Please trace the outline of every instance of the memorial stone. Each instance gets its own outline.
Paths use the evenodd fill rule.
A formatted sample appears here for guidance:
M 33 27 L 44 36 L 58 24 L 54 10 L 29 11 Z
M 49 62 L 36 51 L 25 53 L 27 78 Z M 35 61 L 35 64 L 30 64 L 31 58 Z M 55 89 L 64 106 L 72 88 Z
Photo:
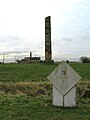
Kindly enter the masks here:
M 49 80 L 53 85 L 53 102 L 52 104 L 57 106 L 72 107 L 76 106 L 76 85 L 77 83 L 81 78 L 80 74 L 79 76 L 78 73 L 72 68 L 71 67 L 71 66 L 64 61 L 63 61 L 51 74 L 47 77 Z

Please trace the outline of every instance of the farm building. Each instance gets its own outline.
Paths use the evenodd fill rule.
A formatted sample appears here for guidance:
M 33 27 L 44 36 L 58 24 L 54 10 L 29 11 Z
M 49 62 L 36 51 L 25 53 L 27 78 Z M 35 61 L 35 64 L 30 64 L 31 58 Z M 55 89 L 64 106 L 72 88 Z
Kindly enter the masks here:
M 40 57 L 25 57 L 24 59 L 18 60 L 17 59 L 17 63 L 38 63 L 42 60 L 41 59 Z

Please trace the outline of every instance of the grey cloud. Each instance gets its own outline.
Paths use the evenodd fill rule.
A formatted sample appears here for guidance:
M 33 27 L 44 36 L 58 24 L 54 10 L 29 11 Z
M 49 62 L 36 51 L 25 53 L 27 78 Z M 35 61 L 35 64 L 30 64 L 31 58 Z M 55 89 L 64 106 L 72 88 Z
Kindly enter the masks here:
M 75 40 L 72 38 L 65 37 L 61 38 L 56 37 L 55 39 L 54 37 L 54 41 L 53 44 L 58 43 L 60 43 L 60 41 L 63 42 L 63 41 L 67 42 L 71 42 Z
M 8 51 L 0 52 L 0 55 L 4 55 L 2 54 L 9 55 L 16 54 L 17 55 L 21 54 L 25 54 L 29 52 L 22 50 L 18 51 L 16 50 L 14 51 Z
M 75 39 L 69 38 L 63 38 L 60 40 L 65 41 L 66 41 L 70 42 L 74 40 Z
M 6 41 L 11 42 L 15 40 L 15 41 L 18 40 L 16 41 L 20 40 L 20 38 L 16 36 L 0 36 L 0 42 L 8 42 Z
M 0 36 L 0 43 L 11 47 L 13 46 L 13 47 L 18 45 L 22 40 L 23 39 L 16 36 Z
M 43 49 L 43 46 L 39 46 L 39 47 L 36 48 L 38 49 Z
M 10 53 L 14 52 L 15 53 L 23 52 L 26 51 L 24 52 L 29 51 L 25 49 L 27 48 L 26 43 L 27 40 L 25 38 L 21 38 L 17 36 L 0 36 L 0 43 L 3 47 L 4 45 L 4 49 L 1 50 L 8 53 L 12 52 Z M 30 43 L 27 44 L 28 46 L 29 44 Z M 24 47 L 26 46 L 26 48 Z

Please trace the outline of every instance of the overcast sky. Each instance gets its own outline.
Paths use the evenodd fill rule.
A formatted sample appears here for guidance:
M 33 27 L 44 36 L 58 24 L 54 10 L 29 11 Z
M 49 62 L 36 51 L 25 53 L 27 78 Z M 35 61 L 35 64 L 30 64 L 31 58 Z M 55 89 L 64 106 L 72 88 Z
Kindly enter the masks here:
M 52 55 L 54 60 L 59 61 L 64 59 L 77 60 L 82 56 L 86 56 L 90 57 L 90 0 L 0 0 L 0 61 L 2 61 L 4 52 L 5 54 L 5 61 L 15 61 L 15 59 L 20 59 L 26 56 L 29 56 L 29 52 L 32 52 L 33 56 L 40 56 L 43 60 L 45 56 L 44 50 L 45 48 L 45 17 L 50 16 L 51 16 L 51 22 L 52 42 L 52 49 L 53 55 Z

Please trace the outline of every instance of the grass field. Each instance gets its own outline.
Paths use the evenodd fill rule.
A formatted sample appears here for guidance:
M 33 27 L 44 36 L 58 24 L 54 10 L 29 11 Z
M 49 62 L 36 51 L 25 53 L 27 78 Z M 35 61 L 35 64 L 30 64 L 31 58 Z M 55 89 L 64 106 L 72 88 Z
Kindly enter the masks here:
M 47 81 L 47 77 L 57 66 L 57 64 L 52 65 L 38 64 L 3 64 L 5 65 L 1 64 L 0 67 L 0 81 L 3 82 L 16 82 L 23 81 L 21 82 L 35 81 L 33 82 L 40 81 Z M 90 80 L 90 64 L 73 63 L 72 63 L 70 65 L 80 74 L 82 78 L 81 80 L 88 81 Z
M 0 96 L 0 120 L 90 120 L 90 99 L 82 99 L 78 100 L 78 104 L 77 107 L 73 108 L 66 108 L 60 107 L 56 107 L 51 104 L 52 98 L 50 97 L 44 97 L 40 96 L 36 97 L 24 96 Z
M 89 120 L 90 118 L 90 98 L 88 98 L 84 99 L 78 96 L 77 99 L 77 107 L 73 108 L 70 108 L 56 107 L 52 105 L 52 95 L 51 86 L 47 79 L 47 76 L 56 68 L 58 64 L 51 65 L 39 64 L 0 64 L 0 120 Z M 89 81 L 90 79 L 90 64 L 70 63 L 70 64 L 82 77 L 81 81 Z M 81 91 L 83 93 L 83 85 Z M 87 86 L 86 84 L 84 87 L 86 88 Z
M 10 81 L 15 82 L 24 81 L 22 82 L 31 81 L 46 81 L 46 78 L 49 73 L 56 67 L 56 65 L 52 65 L 36 64 L 3 64 L 5 65 L 1 64 L 0 67 L 0 81 L 5 82 L 12 82 Z

